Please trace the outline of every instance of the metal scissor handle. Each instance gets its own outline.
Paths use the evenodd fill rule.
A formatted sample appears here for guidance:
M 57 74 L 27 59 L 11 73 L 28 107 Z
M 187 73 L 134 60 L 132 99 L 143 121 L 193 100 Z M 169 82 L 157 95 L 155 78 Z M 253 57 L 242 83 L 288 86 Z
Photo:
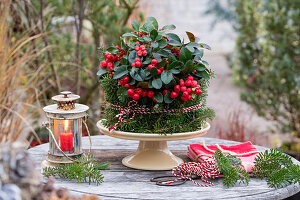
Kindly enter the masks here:
M 188 180 L 186 179 L 180 179 L 174 182 L 167 184 L 165 183 L 171 181 L 172 181 L 176 179 L 177 179 L 177 177 L 171 176 L 159 176 L 157 177 L 151 178 L 150 181 L 152 182 L 156 182 L 157 185 L 162 186 L 174 186 L 183 184 Z

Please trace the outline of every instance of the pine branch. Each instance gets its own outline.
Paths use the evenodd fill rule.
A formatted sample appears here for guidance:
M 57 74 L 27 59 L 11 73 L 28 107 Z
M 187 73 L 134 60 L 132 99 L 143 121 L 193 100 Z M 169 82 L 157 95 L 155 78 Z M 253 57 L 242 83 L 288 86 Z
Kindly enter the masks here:
M 43 169 L 43 175 L 47 177 L 54 176 L 71 180 L 75 180 L 77 182 L 88 182 L 89 184 L 94 183 L 96 183 L 96 185 L 100 185 L 103 181 L 103 176 L 101 172 L 100 173 L 100 169 L 105 170 L 105 169 L 109 169 L 109 164 L 107 163 L 97 163 L 95 159 L 91 153 L 90 155 L 82 156 L 76 160 L 73 164 L 65 165 L 58 165 L 54 167 L 47 167 Z
M 277 188 L 283 187 L 294 183 L 300 183 L 300 166 L 295 164 L 293 164 L 291 157 L 281 152 L 276 149 L 270 149 L 272 150 L 267 150 L 263 153 L 260 153 L 255 159 L 255 165 L 253 170 L 252 171 L 253 175 L 254 175 L 262 179 L 266 177 L 266 180 L 270 187 Z
M 242 168 L 241 163 L 242 163 L 240 159 L 234 156 L 230 155 L 225 155 L 220 151 L 215 151 L 214 156 L 216 160 L 217 165 L 221 173 L 223 173 L 224 178 L 223 183 L 226 187 L 234 186 L 238 180 L 240 184 L 241 183 L 248 184 L 250 180 L 250 177 L 246 170 Z

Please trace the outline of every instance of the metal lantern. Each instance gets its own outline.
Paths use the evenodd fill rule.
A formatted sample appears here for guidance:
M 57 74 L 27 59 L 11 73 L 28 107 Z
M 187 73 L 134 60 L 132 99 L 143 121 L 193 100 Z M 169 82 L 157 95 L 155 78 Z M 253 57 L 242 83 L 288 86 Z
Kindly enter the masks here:
M 45 162 L 43 161 L 42 165 L 50 166 L 52 165 L 73 163 L 74 158 L 79 156 L 83 153 L 81 139 L 82 141 L 82 128 L 84 123 L 89 134 L 88 128 L 86 124 L 87 114 L 89 107 L 85 105 L 76 103 L 74 102 L 80 98 L 79 94 L 78 96 L 68 91 L 64 91 L 59 95 L 52 97 L 52 100 L 56 101 L 56 103 L 45 107 L 43 109 L 47 115 L 48 121 L 43 124 L 48 129 L 49 133 L 49 150 L 48 155 Z

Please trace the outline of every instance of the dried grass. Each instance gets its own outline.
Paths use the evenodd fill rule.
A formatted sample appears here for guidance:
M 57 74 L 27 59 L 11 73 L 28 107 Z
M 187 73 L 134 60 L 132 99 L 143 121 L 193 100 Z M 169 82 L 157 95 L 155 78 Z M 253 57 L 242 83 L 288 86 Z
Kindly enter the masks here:
M 30 123 L 31 118 L 35 109 L 32 105 L 36 102 L 38 94 L 34 86 L 37 82 L 38 78 L 33 75 L 31 77 L 27 75 L 29 70 L 25 67 L 44 50 L 37 52 L 32 49 L 28 43 L 33 40 L 39 38 L 42 34 L 31 36 L 30 37 L 26 34 L 13 43 L 8 36 L 9 35 L 8 28 L 8 20 L 11 2 L 10 0 L 6 0 L 4 1 L 0 1 L 0 11 L 1 15 L 0 20 L 0 142 L 13 142 L 17 140 L 25 140 L 29 131 L 30 131 L 37 136 Z

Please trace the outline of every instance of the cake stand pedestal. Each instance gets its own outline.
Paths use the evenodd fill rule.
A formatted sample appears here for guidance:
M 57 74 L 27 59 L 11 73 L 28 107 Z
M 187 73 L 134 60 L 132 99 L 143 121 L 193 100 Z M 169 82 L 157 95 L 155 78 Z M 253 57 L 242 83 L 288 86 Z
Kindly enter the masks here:
M 205 126 L 200 130 L 192 132 L 178 133 L 162 135 L 158 134 L 144 133 L 137 133 L 117 131 L 110 132 L 103 124 L 103 120 L 97 121 L 97 127 L 99 128 L 100 132 L 106 135 L 117 138 L 129 140 L 136 140 L 140 141 L 138 148 L 135 153 L 124 158 L 123 157 L 122 164 L 131 168 L 145 170 L 169 170 L 178 165 L 184 162 L 182 159 L 172 154 L 168 147 L 167 141 L 180 140 L 190 139 L 202 136 L 207 133 L 210 127 L 210 124 L 206 122 Z

